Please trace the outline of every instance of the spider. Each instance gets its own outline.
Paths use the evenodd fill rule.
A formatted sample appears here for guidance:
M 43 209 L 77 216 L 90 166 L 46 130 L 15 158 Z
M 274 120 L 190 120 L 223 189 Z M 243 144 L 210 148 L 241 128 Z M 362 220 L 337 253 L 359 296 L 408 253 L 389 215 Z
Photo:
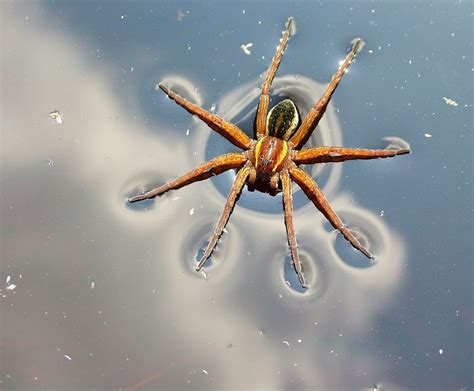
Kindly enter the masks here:
M 252 139 L 236 126 L 190 102 L 161 83 L 159 85 L 166 95 L 190 113 L 201 119 L 212 129 L 244 151 L 243 152 L 224 154 L 204 163 L 187 173 L 146 193 L 128 199 L 130 203 L 150 199 L 232 169 L 238 169 L 237 173 L 223 211 L 206 248 L 195 269 L 199 271 L 211 255 L 221 235 L 245 184 L 250 191 L 255 189 L 273 195 L 282 192 L 285 225 L 293 265 L 301 285 L 307 287 L 298 250 L 293 221 L 292 181 L 296 182 L 315 206 L 352 246 L 372 260 L 373 256 L 346 227 L 331 207 L 321 190 L 311 176 L 299 166 L 303 164 L 342 162 L 347 160 L 385 158 L 408 153 L 410 149 L 386 150 L 359 149 L 329 146 L 321 146 L 302 149 L 324 114 L 334 92 L 351 63 L 362 48 L 363 43 L 360 38 L 353 40 L 350 50 L 339 68 L 333 76 L 324 93 L 301 121 L 296 107 L 292 100 L 286 99 L 277 104 L 269 111 L 269 91 L 293 29 L 294 19 L 289 18 L 262 87 L 254 125 L 255 138 Z

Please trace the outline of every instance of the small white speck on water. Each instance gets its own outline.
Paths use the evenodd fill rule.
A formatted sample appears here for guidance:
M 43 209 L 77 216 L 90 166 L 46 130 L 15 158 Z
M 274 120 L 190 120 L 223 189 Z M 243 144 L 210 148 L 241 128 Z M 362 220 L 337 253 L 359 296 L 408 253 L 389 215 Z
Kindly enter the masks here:
M 439 354 L 442 355 L 443 353 L 443 349 L 439 349 Z
M 72 358 L 68 355 L 65 354 L 64 357 L 69 360 L 72 360 Z
M 206 375 L 208 375 L 208 371 L 204 369 L 202 369 L 202 372 Z
M 228 234 L 228 232 L 226 228 L 223 228 L 223 232 L 227 234 Z
M 458 104 L 455 100 L 445 97 L 443 97 L 443 101 L 444 99 L 446 103 L 447 104 L 451 106 L 458 106 Z
M 15 284 L 11 284 L 7 286 L 6 289 L 12 291 L 18 286 Z
M 6 279 L 6 281 L 7 285 L 10 281 L 11 280 L 11 276 L 9 274 Z
M 187 129 L 185 134 L 187 135 L 185 136 L 189 136 L 190 130 L 189 128 Z
M 189 212 L 189 215 L 193 216 L 192 215 L 194 214 L 195 210 L 195 208 L 191 208 Z
M 281 341 L 284 342 L 282 343 L 288 346 L 291 344 L 287 341 L 285 340 Z
M 298 339 L 297 342 L 300 343 L 303 341 L 300 339 Z
M 49 117 L 55 122 L 59 124 L 62 124 L 63 121 L 62 114 L 59 110 L 54 110 L 49 113 Z
M 380 217 L 384 217 L 384 210 L 381 210 L 380 213 Z
M 253 45 L 253 43 L 246 43 L 248 44 L 243 44 L 242 43 L 241 48 L 246 55 L 250 55 L 251 53 L 250 49 Z
M 433 136 L 431 134 L 427 133 L 426 133 L 423 135 L 427 138 L 431 138 Z
M 215 113 L 216 109 L 216 105 L 214 104 L 212 104 L 209 111 L 212 113 Z
M 96 282 L 92 281 L 90 287 L 90 289 L 94 289 L 95 287 L 95 283 Z

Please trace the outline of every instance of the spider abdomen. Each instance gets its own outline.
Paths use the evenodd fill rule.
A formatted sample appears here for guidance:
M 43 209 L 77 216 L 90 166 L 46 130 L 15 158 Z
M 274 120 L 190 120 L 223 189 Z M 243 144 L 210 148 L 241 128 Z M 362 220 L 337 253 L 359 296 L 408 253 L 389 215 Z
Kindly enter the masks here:
M 255 146 L 253 155 L 251 159 L 258 177 L 262 179 L 269 178 L 281 170 L 287 159 L 289 150 L 287 142 L 276 137 L 266 136 L 259 140 Z

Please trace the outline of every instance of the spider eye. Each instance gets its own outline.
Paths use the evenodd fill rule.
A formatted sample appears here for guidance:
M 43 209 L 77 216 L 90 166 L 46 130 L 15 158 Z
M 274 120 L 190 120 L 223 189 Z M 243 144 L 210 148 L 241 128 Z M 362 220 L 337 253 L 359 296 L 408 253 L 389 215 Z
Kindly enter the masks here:
M 298 111 L 294 103 L 289 99 L 285 99 L 273 107 L 268 114 L 267 119 L 267 134 L 287 141 L 298 125 L 299 121 L 299 116 Z

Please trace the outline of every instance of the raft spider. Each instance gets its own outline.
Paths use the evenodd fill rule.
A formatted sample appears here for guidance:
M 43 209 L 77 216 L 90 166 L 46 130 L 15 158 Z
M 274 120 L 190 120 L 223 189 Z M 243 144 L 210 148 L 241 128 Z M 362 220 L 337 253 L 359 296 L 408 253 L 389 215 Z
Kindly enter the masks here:
M 384 150 L 360 149 L 329 146 L 321 146 L 302 149 L 324 114 L 334 92 L 346 71 L 364 44 L 361 39 L 355 39 L 349 52 L 331 80 L 322 96 L 301 121 L 296 106 L 290 99 L 286 99 L 277 104 L 269 111 L 269 90 L 292 32 L 294 18 L 289 18 L 278 47 L 268 70 L 261 92 L 254 126 L 255 138 L 252 139 L 236 126 L 188 101 L 162 84 L 158 85 L 169 97 L 190 113 L 197 116 L 212 129 L 243 150 L 243 152 L 224 154 L 202 164 L 184 175 L 146 193 L 128 199 L 131 203 L 159 196 L 171 190 L 175 190 L 231 169 L 239 169 L 236 176 L 221 216 L 210 238 L 208 246 L 196 266 L 196 271 L 200 270 L 211 255 L 222 233 L 237 200 L 245 184 L 251 189 L 255 189 L 272 194 L 282 192 L 284 213 L 288 242 L 295 271 L 302 286 L 307 287 L 298 251 L 293 221 L 292 180 L 296 182 L 316 207 L 353 247 L 372 259 L 372 255 L 345 226 L 329 204 L 321 190 L 311 176 L 298 165 L 334 162 L 342 162 L 347 160 L 385 158 L 408 153 L 410 149 Z

